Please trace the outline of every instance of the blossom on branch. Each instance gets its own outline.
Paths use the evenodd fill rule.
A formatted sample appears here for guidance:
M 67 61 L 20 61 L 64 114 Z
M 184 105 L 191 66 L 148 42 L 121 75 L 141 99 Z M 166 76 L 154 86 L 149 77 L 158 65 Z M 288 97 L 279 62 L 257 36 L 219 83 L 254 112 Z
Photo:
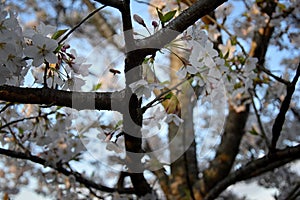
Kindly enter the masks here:
M 57 41 L 51 39 L 40 34 L 35 34 L 32 38 L 33 45 L 25 48 L 25 55 L 31 58 L 33 58 L 33 60 L 32 64 L 37 67 L 39 66 L 46 61 L 46 62 L 53 63 L 57 63 L 58 60 L 57 57 L 54 52 L 58 45 Z

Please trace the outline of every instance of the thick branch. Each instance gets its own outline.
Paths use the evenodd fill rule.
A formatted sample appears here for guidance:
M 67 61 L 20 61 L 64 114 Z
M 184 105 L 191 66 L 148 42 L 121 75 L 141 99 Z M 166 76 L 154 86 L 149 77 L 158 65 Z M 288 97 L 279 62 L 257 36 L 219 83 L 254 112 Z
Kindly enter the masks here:
M 290 105 L 291 99 L 295 90 L 295 87 L 297 82 L 300 75 L 300 62 L 299 64 L 296 73 L 295 77 L 293 79 L 292 83 L 287 86 L 287 93 L 283 101 L 281 106 L 280 111 L 275 120 L 274 124 L 272 128 L 272 137 L 271 150 L 275 150 L 276 148 L 276 144 L 279 138 L 283 125 L 285 120 L 285 116 L 288 110 Z
M 104 93 L 90 92 L 84 92 L 64 91 L 47 88 L 24 88 L 6 85 L 2 85 L 0 88 L 0 100 L 11 102 L 29 104 L 44 104 L 49 105 L 64 106 L 74 108 L 79 110 L 84 109 L 110 110 L 111 110 L 113 101 L 121 101 L 117 98 L 113 98 L 114 94 L 118 93 L 102 92 Z
M 116 192 L 121 193 L 125 193 L 130 194 L 134 193 L 134 189 L 126 189 L 118 190 L 115 188 L 110 188 L 99 184 L 85 178 L 79 173 L 72 171 L 70 171 L 61 166 L 53 166 L 47 165 L 47 161 L 41 158 L 36 156 L 14 151 L 1 148 L 0 149 L 0 154 L 3 155 L 10 157 L 15 158 L 32 161 L 32 162 L 46 166 L 51 168 L 55 170 L 60 173 L 65 174 L 63 175 L 69 176 L 71 175 L 75 177 L 76 181 L 82 184 L 88 188 L 91 188 L 96 189 L 100 191 L 111 193 Z
M 177 17 L 172 21 L 163 29 L 162 29 L 151 36 L 142 40 L 137 41 L 137 46 L 143 49 L 150 48 L 159 49 L 170 42 L 177 37 L 177 36 L 202 17 L 208 14 L 222 4 L 228 0 L 200 0 L 202 1 L 198 1 L 184 11 Z
M 286 149 L 278 151 L 275 153 L 271 155 L 267 155 L 263 157 L 256 160 L 252 161 L 226 177 L 226 178 L 221 181 L 212 189 L 208 193 L 205 198 L 206 200 L 210 200 L 214 199 L 223 191 L 229 186 L 239 181 L 245 180 L 262 174 L 268 171 L 270 171 L 292 161 L 300 158 L 300 145 L 298 145 L 298 146 L 286 148 Z

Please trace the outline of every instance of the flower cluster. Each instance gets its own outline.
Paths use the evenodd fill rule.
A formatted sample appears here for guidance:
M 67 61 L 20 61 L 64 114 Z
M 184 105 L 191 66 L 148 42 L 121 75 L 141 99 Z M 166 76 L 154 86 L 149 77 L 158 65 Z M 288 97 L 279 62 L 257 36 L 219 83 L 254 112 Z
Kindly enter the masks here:
M 0 6 L 0 84 L 8 84 L 19 85 L 23 83 L 25 77 L 28 73 L 30 68 L 35 82 L 36 83 L 58 88 L 56 87 L 60 87 L 63 89 L 80 89 L 84 84 L 82 77 L 87 76 L 89 73 L 88 69 L 90 65 L 84 63 L 85 59 L 77 56 L 75 50 L 67 51 L 71 47 L 66 44 L 61 44 L 56 40 L 68 30 L 58 30 L 57 32 L 55 27 L 41 23 L 40 25 L 28 30 L 23 31 L 17 19 L 17 15 L 11 11 L 9 12 L 5 10 L 3 6 Z M 46 73 L 47 82 L 45 84 L 44 75 Z
M 187 43 L 188 47 L 192 49 L 189 54 L 188 60 L 188 64 L 183 63 L 183 66 L 178 70 L 177 74 L 180 79 L 182 79 L 193 76 L 194 83 L 196 83 L 201 87 L 205 87 L 205 96 L 211 98 L 218 98 L 219 94 L 223 94 L 222 90 L 226 89 L 228 97 L 233 98 L 238 94 L 247 93 L 248 89 L 253 86 L 253 81 L 257 76 L 255 72 L 256 66 L 258 59 L 249 57 L 249 58 L 245 55 L 236 52 L 237 46 L 236 48 L 237 43 L 235 38 L 228 38 L 226 45 L 218 45 L 218 52 L 214 47 L 213 42 L 209 39 L 210 37 L 196 25 L 191 29 L 187 31 L 184 38 L 188 38 Z M 201 99 L 205 101 L 205 98 Z
M 27 65 L 23 58 L 23 49 L 25 45 L 24 39 L 23 37 L 22 30 L 17 20 L 17 15 L 13 12 L 7 12 L 0 4 L 0 84 L 9 83 L 13 78 L 11 77 L 19 77 L 15 80 L 19 79 L 21 83 L 23 80 L 21 70 Z

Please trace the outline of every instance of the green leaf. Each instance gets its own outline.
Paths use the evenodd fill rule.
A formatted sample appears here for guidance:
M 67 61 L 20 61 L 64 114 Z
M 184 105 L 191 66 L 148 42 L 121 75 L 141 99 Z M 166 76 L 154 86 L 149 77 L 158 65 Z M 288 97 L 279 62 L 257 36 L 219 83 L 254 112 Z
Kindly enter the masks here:
M 55 39 L 56 40 L 61 36 L 67 31 L 69 30 L 67 29 L 61 29 L 63 30 L 59 30 L 52 35 L 51 39 Z
M 277 3 L 277 5 L 280 9 L 281 10 L 286 10 L 286 6 L 285 5 L 281 3 Z
M 150 57 L 146 58 L 145 58 L 143 62 L 143 64 L 147 64 L 150 59 Z
M 93 86 L 93 91 L 95 91 L 101 88 L 102 84 L 103 83 L 99 83 Z
M 242 87 L 242 84 L 241 83 L 237 83 L 235 84 L 234 85 L 234 89 L 238 89 Z
M 219 54 L 221 58 L 224 58 L 223 52 L 221 51 L 219 51 Z
M 162 23 L 163 19 L 164 16 L 161 11 L 157 8 L 156 8 L 158 15 L 159 18 Z
M 237 43 L 237 36 L 232 36 L 230 39 L 232 45 L 236 45 Z
M 250 134 L 255 135 L 259 135 L 259 134 L 255 129 L 253 126 L 252 128 L 249 132 Z
M 60 44 L 55 50 L 54 53 L 58 53 L 60 51 L 64 44 Z
M 162 85 L 170 84 L 170 81 L 167 80 L 162 82 L 159 84 Z
M 229 82 L 233 79 L 232 78 L 230 75 L 227 75 L 227 79 Z
M 169 93 L 165 96 L 165 99 L 171 99 L 171 98 L 173 95 L 173 93 L 171 92 Z
M 224 56 L 223 58 L 226 59 L 230 56 L 229 55 L 230 51 L 228 50 Z
M 177 11 L 175 10 L 171 11 L 170 11 L 164 15 L 162 21 L 161 19 L 162 23 L 165 23 L 171 20 L 175 15 Z
M 119 120 L 115 126 L 115 129 L 117 129 L 123 124 L 123 120 Z

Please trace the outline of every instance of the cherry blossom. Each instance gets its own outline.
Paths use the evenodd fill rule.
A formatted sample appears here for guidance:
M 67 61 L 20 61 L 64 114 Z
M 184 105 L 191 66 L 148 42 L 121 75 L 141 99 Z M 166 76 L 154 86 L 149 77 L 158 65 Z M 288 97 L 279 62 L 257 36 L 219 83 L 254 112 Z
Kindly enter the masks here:
M 176 125 L 177 126 L 178 126 L 185 121 L 178 116 L 179 115 L 173 114 L 168 114 L 166 120 L 164 120 L 168 123 L 174 122 Z
M 57 47 L 58 46 L 57 41 L 51 39 L 40 34 L 35 34 L 32 38 L 33 45 L 25 48 L 25 55 L 31 58 L 33 58 L 33 60 L 32 64 L 37 67 L 39 66 L 46 61 L 46 62 L 53 63 L 57 63 L 58 61 L 57 57 L 54 52 Z
M 218 52 L 213 48 L 213 43 L 209 41 L 207 41 L 204 48 L 201 49 L 203 50 L 199 52 L 199 61 L 203 62 L 204 65 L 208 67 L 212 67 L 215 66 L 215 63 L 213 59 L 214 57 L 218 56 Z
M 132 92 L 136 94 L 138 97 L 139 98 L 143 96 L 143 95 L 147 98 L 151 97 L 152 87 L 151 88 L 147 81 L 142 79 L 143 80 L 140 80 L 130 84 L 129 86 L 132 90 Z
M 30 38 L 34 38 L 32 37 L 36 34 L 39 34 L 45 37 L 52 35 L 56 30 L 56 27 L 49 25 L 45 25 L 42 21 L 40 24 L 32 29 L 28 29 L 24 31 L 24 36 Z
M 187 74 L 195 74 L 199 71 L 192 65 L 186 65 L 188 66 L 183 66 L 176 72 L 176 76 L 177 75 L 179 79 L 183 79 L 185 78 Z
M 236 46 L 234 45 L 232 45 L 232 43 L 230 39 L 228 39 L 225 46 L 221 44 L 218 46 L 220 50 L 221 50 L 223 55 L 229 54 L 228 55 L 228 59 L 234 58 L 233 57 L 236 50 Z
M 65 83 L 63 87 L 64 90 L 70 89 L 71 90 L 80 90 L 81 88 L 85 83 L 85 81 L 81 78 L 78 76 L 74 74 L 76 73 L 71 72 L 71 73 Z
M 245 66 L 244 64 L 245 68 L 245 72 L 249 72 L 254 70 L 256 67 L 256 63 L 257 65 L 258 59 L 256 58 L 251 57 L 249 58 L 245 61 Z
M 91 64 L 86 64 L 85 61 L 86 63 L 86 58 L 77 56 L 77 54 L 75 50 L 73 49 L 72 48 L 71 53 L 75 58 L 75 59 L 70 60 L 71 64 L 70 66 L 76 74 L 84 76 L 84 77 L 89 75 L 89 71 L 88 68 L 91 67 Z
M 197 25 L 196 23 L 193 27 L 192 25 L 192 37 L 194 41 L 198 42 L 201 46 L 205 46 L 207 39 L 208 41 L 208 36 L 205 31 L 201 30 L 198 22 Z
M 10 72 L 6 67 L 2 66 L 0 66 L 0 84 L 2 84 L 6 83 L 6 79 L 10 76 Z
M 145 116 L 143 122 L 142 132 L 146 134 L 147 134 L 150 132 L 151 128 L 155 128 L 156 127 L 159 129 L 161 129 L 161 121 L 163 121 L 166 117 L 166 113 L 164 109 L 160 107 L 155 108 L 157 109 L 148 109 L 145 114 Z

